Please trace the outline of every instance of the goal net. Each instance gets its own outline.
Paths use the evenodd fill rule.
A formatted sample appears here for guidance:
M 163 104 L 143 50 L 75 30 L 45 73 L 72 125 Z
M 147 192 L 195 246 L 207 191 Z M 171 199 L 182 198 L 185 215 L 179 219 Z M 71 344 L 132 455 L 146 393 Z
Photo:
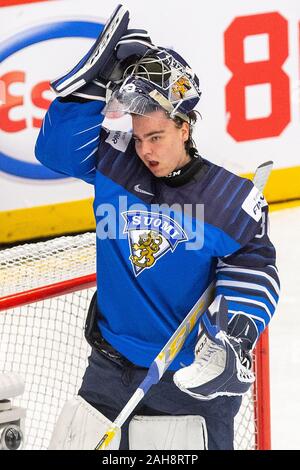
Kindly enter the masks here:
M 84 337 L 84 325 L 89 303 L 96 288 L 95 263 L 95 233 L 87 233 L 82 235 L 61 237 L 45 242 L 27 244 L 0 251 L 0 371 L 18 373 L 25 382 L 25 393 L 20 397 L 14 399 L 14 404 L 26 408 L 25 433 L 25 449 L 47 449 L 56 420 L 65 402 L 77 393 L 85 370 L 90 349 Z M 257 379 L 252 388 L 244 398 L 241 408 L 235 421 L 235 448 L 240 450 L 247 449 L 260 449 L 269 447 L 269 414 L 267 337 L 265 333 L 256 348 L 255 363 Z

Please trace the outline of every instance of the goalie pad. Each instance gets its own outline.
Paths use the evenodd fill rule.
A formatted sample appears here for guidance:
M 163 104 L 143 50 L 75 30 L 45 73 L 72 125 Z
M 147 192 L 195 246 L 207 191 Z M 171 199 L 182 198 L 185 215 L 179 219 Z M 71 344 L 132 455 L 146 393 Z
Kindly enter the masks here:
M 99 440 L 111 426 L 112 422 L 88 403 L 81 396 L 76 396 L 67 402 L 64 406 L 55 427 L 49 446 L 49 450 L 94 450 Z M 115 450 L 119 449 L 121 435 L 121 431 L 119 431 L 106 449 L 111 450 Z
M 205 400 L 213 399 L 219 396 L 238 396 L 246 393 L 255 379 L 255 376 L 251 369 L 251 357 L 249 352 L 242 349 L 242 338 L 238 338 L 231 336 L 227 333 L 228 329 L 228 310 L 226 300 L 224 296 L 218 296 L 201 319 L 199 340 L 198 340 L 195 351 L 195 360 L 190 366 L 180 369 L 174 374 L 173 379 L 178 388 L 196 399 Z
M 73 69 L 63 76 L 56 79 L 51 82 L 51 86 L 58 96 L 65 97 L 82 87 L 96 78 L 101 70 L 105 71 L 109 76 L 110 70 L 107 70 L 114 50 L 118 42 L 127 30 L 129 19 L 129 12 L 121 5 L 118 6 L 107 22 L 104 29 L 90 50 Z M 101 78 L 105 78 L 102 74 Z
M 129 446 L 130 450 L 207 450 L 207 430 L 205 420 L 202 416 L 134 416 L 129 425 Z
M 11 373 L 6 373 L 0 374 L 0 401 L 18 396 L 23 394 L 25 387 L 24 381 L 21 378 L 21 377 L 14 373 L 10 372 Z

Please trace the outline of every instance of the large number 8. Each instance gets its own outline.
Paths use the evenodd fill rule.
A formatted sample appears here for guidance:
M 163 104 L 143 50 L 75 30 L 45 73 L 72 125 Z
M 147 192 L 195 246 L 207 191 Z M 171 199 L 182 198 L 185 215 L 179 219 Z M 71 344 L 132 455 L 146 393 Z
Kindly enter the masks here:
M 287 21 L 278 13 L 272 13 L 260 14 L 236 18 L 225 31 L 225 62 L 233 75 L 226 87 L 226 110 L 229 116 L 227 131 L 236 141 L 243 141 L 276 136 L 280 135 L 290 121 L 290 91 L 289 78 L 281 68 L 288 56 L 288 28 Z M 245 92 L 245 87 L 248 86 L 267 83 L 271 84 L 271 113 L 268 117 L 253 119 L 246 119 Z M 269 39 L 269 60 L 244 63 L 244 39 L 249 35 L 267 34 Z

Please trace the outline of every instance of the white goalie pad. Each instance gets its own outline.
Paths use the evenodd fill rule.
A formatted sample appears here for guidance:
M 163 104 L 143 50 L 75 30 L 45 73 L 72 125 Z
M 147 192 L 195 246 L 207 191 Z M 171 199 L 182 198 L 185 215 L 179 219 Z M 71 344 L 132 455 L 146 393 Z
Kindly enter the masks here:
M 49 446 L 49 450 L 93 450 L 96 446 L 101 438 L 113 423 L 88 403 L 81 396 L 77 396 L 65 403 L 57 422 Z M 118 433 L 107 448 L 109 450 L 115 450 L 119 449 L 121 436 L 121 432 Z
M 24 382 L 21 378 L 21 377 L 14 373 L 2 373 L 4 374 L 0 374 L 0 400 L 3 400 L 12 398 L 23 394 L 24 390 L 25 387 Z
M 130 450 L 207 450 L 207 430 L 205 420 L 202 416 L 137 416 L 133 417 L 129 425 L 129 446 Z

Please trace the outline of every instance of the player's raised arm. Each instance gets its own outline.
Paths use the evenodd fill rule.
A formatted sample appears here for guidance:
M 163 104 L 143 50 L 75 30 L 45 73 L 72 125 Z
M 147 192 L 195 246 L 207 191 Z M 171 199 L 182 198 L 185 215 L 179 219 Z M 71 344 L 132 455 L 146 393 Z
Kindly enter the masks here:
M 36 143 L 35 152 L 36 158 L 43 164 L 51 169 L 69 176 L 76 177 L 84 180 L 89 183 L 93 183 L 94 179 L 96 162 L 96 156 L 99 144 L 99 135 L 103 118 L 101 111 L 103 104 L 99 101 L 85 101 L 79 102 L 74 100 L 65 101 L 58 98 L 53 101 L 45 117 Z
M 124 68 L 148 49 L 154 48 L 146 30 L 128 29 L 129 13 L 123 6 L 119 5 L 106 24 L 104 29 L 92 47 L 73 69 L 50 83 L 57 96 L 51 105 L 44 119 L 37 141 L 35 151 L 36 158 L 47 167 L 64 174 L 78 178 L 93 184 L 98 155 L 101 125 L 104 118 L 102 111 L 109 96 L 114 88 L 122 79 Z

